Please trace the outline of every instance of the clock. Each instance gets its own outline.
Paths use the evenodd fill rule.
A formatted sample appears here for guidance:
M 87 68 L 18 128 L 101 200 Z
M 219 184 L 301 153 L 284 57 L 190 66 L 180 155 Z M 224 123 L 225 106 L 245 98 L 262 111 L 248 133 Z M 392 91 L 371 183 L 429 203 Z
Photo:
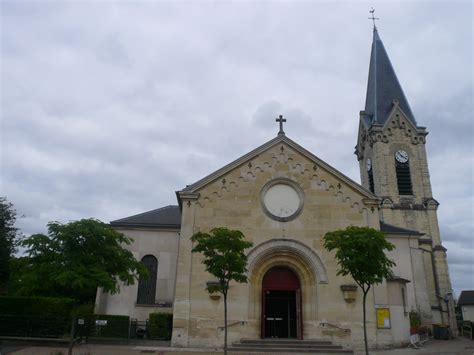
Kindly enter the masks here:
M 266 184 L 262 190 L 261 196 L 262 206 L 265 213 L 272 219 L 280 221 L 288 221 L 297 217 L 302 210 L 303 206 L 304 195 L 299 185 L 289 179 L 283 178 L 275 179 Z
M 406 151 L 402 150 L 398 150 L 395 154 L 395 158 L 398 162 L 402 163 L 406 163 L 408 160 L 408 153 Z
M 367 171 L 370 171 L 372 168 L 372 162 L 370 158 L 369 157 L 366 161 L 366 167 Z

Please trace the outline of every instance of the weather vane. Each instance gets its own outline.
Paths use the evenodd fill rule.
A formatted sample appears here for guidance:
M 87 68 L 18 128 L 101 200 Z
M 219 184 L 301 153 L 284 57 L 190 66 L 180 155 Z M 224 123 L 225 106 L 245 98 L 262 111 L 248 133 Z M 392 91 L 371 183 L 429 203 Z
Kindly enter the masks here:
M 375 20 L 379 20 L 379 18 L 376 18 L 374 15 L 375 11 L 376 10 L 372 7 L 370 11 L 369 12 L 371 13 L 371 17 L 367 18 L 370 19 L 373 21 L 374 29 L 376 29 Z

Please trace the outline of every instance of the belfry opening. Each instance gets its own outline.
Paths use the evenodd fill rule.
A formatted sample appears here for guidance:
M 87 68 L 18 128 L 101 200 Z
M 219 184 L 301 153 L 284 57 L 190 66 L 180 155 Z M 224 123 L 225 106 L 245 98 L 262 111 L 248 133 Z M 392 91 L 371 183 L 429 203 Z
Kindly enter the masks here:
M 262 338 L 287 338 L 302 339 L 301 285 L 298 276 L 290 269 L 286 267 L 278 266 L 270 269 L 265 273 L 262 283 Z

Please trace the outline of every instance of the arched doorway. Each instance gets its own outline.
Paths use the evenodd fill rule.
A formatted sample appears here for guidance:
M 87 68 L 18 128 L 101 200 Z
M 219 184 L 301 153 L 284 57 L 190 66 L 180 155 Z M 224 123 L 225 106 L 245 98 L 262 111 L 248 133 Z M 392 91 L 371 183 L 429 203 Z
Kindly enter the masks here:
M 289 268 L 277 266 L 272 268 L 265 273 L 262 283 L 262 338 L 293 338 L 302 339 L 301 294 L 300 281 L 296 274 Z

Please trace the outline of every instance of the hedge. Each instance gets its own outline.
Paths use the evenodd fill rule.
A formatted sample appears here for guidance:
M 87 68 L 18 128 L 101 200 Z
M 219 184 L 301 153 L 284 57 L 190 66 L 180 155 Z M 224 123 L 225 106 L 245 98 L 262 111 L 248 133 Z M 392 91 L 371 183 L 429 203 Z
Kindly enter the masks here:
M 69 317 L 74 306 L 75 300 L 68 298 L 31 297 L 5 296 L 0 296 L 0 315 L 9 315 L 40 316 Z
M 172 319 L 173 315 L 166 313 L 149 313 L 149 336 L 151 339 L 170 340 L 172 332 Z

